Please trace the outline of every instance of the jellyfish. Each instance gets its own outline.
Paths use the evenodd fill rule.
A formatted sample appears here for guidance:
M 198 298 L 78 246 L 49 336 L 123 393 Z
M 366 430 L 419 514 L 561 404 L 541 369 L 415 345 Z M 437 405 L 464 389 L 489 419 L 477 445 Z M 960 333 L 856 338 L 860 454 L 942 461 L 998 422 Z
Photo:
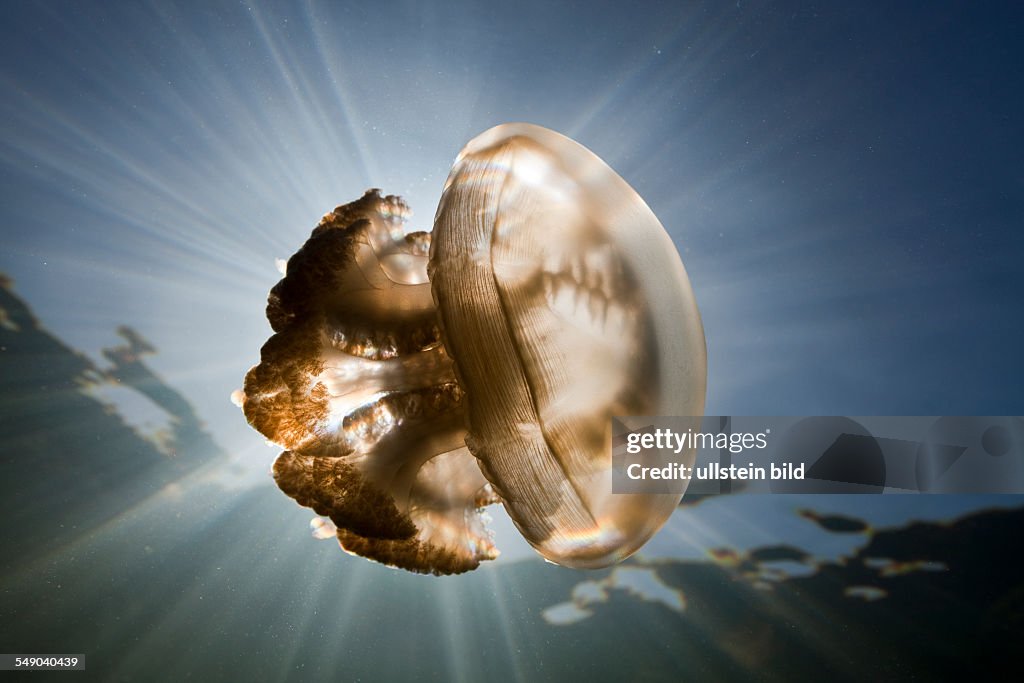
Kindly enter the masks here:
M 565 136 L 532 124 L 498 125 L 470 141 L 458 156 L 445 185 L 431 232 L 405 232 L 409 209 L 401 198 L 373 190 L 325 215 L 284 269 L 285 275 L 270 292 L 265 313 L 275 333 L 261 349 L 261 361 L 247 373 L 240 399 L 248 423 L 284 450 L 273 464 L 274 479 L 283 492 L 331 521 L 344 551 L 407 570 L 441 575 L 466 572 L 497 556 L 485 507 L 501 503 L 524 538 L 549 562 L 576 568 L 603 568 L 628 557 L 656 533 L 679 503 L 682 493 L 612 493 L 611 419 L 649 415 L 701 416 L 707 379 L 705 341 L 696 302 L 677 250 L 654 214 L 631 187 L 591 151 Z M 680 454 L 692 467 L 694 452 Z

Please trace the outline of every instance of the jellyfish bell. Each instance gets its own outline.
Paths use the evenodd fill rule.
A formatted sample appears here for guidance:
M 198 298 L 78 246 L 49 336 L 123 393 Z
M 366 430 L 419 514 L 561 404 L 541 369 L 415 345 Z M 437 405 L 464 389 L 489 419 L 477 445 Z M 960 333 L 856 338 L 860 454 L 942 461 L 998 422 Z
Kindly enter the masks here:
M 699 416 L 703 413 L 706 376 L 705 342 L 696 303 L 684 269 L 670 237 L 638 194 L 595 154 L 565 136 L 532 124 L 504 124 L 479 135 L 464 148 L 451 171 L 435 219 L 428 270 L 442 325 L 442 337 L 466 396 L 469 430 L 465 440 L 521 533 L 546 559 L 571 567 L 602 567 L 623 559 L 648 541 L 676 507 L 682 494 L 613 494 L 611 484 L 611 420 L 612 416 L 661 415 Z M 694 452 L 683 455 L 692 467 Z
M 702 415 L 706 377 L 704 337 L 693 293 L 672 241 L 642 199 L 595 154 L 564 136 L 530 124 L 505 124 L 479 135 L 462 150 L 446 183 L 431 233 L 405 233 L 401 226 L 408 211 L 400 199 L 374 191 L 324 217 L 304 246 L 287 262 L 286 275 L 271 291 L 266 313 L 275 331 L 247 376 L 240 402 L 251 425 L 286 450 L 274 464 L 274 478 L 285 493 L 329 519 L 344 550 L 413 571 L 442 574 L 466 571 L 497 555 L 481 508 L 500 501 L 526 540 L 549 561 L 573 567 L 602 567 L 625 558 L 645 543 L 676 508 L 682 494 L 613 494 L 611 487 L 611 417 L 635 415 Z M 678 454 L 692 467 L 694 452 Z

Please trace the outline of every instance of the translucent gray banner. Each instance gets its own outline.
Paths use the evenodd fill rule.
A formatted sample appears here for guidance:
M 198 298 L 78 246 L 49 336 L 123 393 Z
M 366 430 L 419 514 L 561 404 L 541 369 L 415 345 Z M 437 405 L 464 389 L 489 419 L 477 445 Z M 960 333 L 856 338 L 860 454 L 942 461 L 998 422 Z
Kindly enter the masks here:
M 738 492 L 863 494 L 898 493 L 1024 493 L 1024 418 L 1019 416 L 871 417 L 812 416 L 806 417 L 725 416 L 687 417 L 632 416 L 613 418 L 612 493 L 686 493 L 688 497 Z

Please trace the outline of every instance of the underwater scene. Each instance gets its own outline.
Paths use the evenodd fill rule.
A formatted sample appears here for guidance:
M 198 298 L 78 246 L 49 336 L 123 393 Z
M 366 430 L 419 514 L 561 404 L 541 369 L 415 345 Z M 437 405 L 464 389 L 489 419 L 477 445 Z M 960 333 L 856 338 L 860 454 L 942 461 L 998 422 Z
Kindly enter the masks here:
M 165 2 L 89 4 L 57 1 L 2 5 L 0 204 L 0 680 L 194 681 L 809 681 L 1013 679 L 1024 673 L 1024 510 L 1022 314 L 1024 221 L 1022 8 L 1012 4 L 661 3 Z M 818 490 L 743 484 L 611 494 L 592 464 L 621 415 L 935 416 L 935 426 L 958 426 L 961 485 L 911 493 L 883 469 L 879 485 Z M 992 462 L 1001 480 L 980 485 L 965 468 Z M 18 658 L 74 658 L 74 666 L 16 666 Z

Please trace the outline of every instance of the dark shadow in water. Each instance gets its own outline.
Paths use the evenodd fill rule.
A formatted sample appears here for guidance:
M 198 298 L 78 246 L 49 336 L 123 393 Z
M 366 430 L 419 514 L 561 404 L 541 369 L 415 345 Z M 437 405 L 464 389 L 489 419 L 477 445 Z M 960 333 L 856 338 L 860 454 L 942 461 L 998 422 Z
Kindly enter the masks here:
M 686 594 L 687 608 L 682 618 L 663 615 L 664 623 L 674 622 L 675 642 L 686 651 L 684 657 L 701 657 L 709 670 L 726 679 L 754 674 L 773 680 L 820 680 L 825 673 L 842 680 L 895 680 L 917 677 L 927 680 L 968 680 L 983 672 L 1020 673 L 1024 662 L 1020 645 L 1024 632 L 1024 558 L 1019 551 L 1024 521 L 1024 510 L 979 512 L 949 524 L 916 523 L 902 529 L 874 532 L 868 544 L 846 563 L 825 563 L 809 576 L 790 577 L 767 585 L 760 579 L 769 563 L 781 561 L 808 563 L 813 561 L 802 549 L 780 546 L 759 549 L 726 564 L 672 562 L 654 566 L 663 583 Z
M 0 527 L 4 545 L 3 566 L 63 539 L 83 534 L 207 461 L 223 454 L 205 430 L 188 402 L 144 365 L 142 355 L 156 351 L 139 334 L 123 326 L 118 331 L 128 344 L 103 351 L 113 366 L 103 369 L 44 329 L 25 302 L 14 293 L 10 279 L 0 273 L 0 489 L 5 511 Z M 138 433 L 115 409 L 88 393 L 87 389 L 106 382 L 117 383 L 140 392 L 168 413 L 169 432 L 158 441 Z
M 108 380 L 132 388 L 145 396 L 171 416 L 172 424 L 172 439 L 170 443 L 172 453 L 194 454 L 198 447 L 208 449 L 214 446 L 189 402 L 177 391 L 168 385 L 143 362 L 143 356 L 156 353 L 156 349 L 135 330 L 127 326 L 119 326 L 116 332 L 127 342 L 122 345 L 103 349 L 103 354 L 112 364 L 103 374 Z

